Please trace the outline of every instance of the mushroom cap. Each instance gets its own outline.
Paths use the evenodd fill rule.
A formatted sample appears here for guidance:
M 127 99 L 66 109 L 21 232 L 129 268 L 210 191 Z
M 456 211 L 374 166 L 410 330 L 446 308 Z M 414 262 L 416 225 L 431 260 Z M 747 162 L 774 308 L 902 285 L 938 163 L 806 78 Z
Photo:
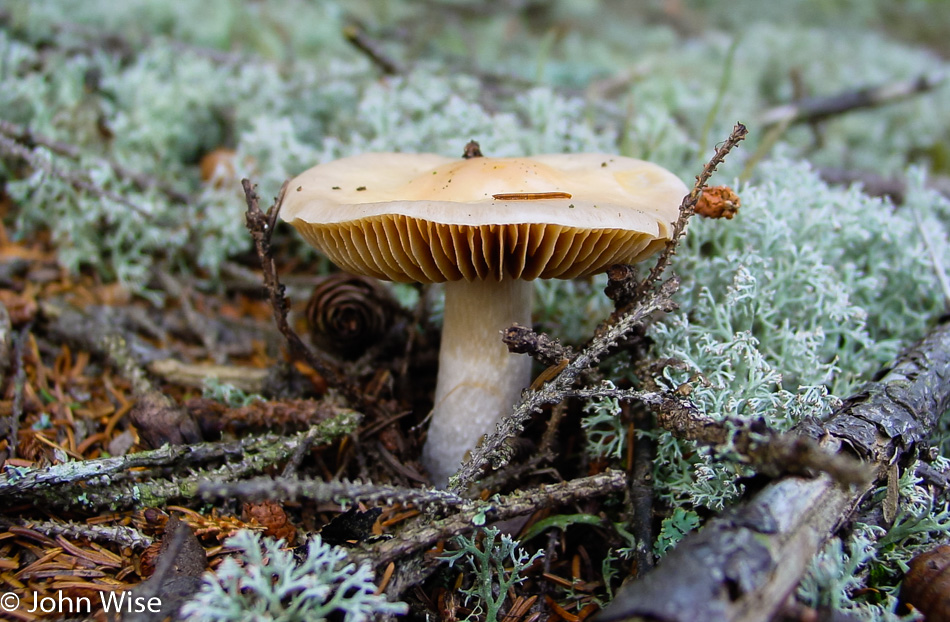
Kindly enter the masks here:
M 519 158 L 449 158 L 433 154 L 367 153 L 315 166 L 290 181 L 280 214 L 313 245 L 346 271 L 392 281 L 432 283 L 450 280 L 574 278 L 602 272 L 612 264 L 637 262 L 656 252 L 668 239 L 687 187 L 669 171 L 645 161 L 606 154 L 553 154 Z

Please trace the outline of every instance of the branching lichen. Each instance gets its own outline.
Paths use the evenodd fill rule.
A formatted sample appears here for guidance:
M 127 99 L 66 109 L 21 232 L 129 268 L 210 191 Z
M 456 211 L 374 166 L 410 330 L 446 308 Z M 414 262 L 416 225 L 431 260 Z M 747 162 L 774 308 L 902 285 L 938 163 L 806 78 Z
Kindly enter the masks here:
M 468 619 L 482 619 L 486 622 L 498 622 L 500 611 L 512 587 L 524 581 L 523 572 L 537 560 L 543 557 L 543 551 L 538 551 L 531 555 L 521 548 L 518 542 L 505 533 L 499 537 L 499 530 L 493 526 L 481 530 L 482 540 L 460 536 L 454 540 L 459 550 L 439 557 L 451 567 L 457 564 L 467 566 L 473 575 L 473 584 L 462 589 L 466 605 L 473 603 L 472 612 Z
M 225 543 L 238 551 L 237 557 L 229 557 L 214 572 L 206 575 L 204 584 L 196 597 L 182 607 L 181 614 L 192 620 L 227 622 L 252 621 L 264 619 L 282 622 L 322 621 L 338 615 L 347 622 L 375 621 L 380 616 L 406 613 L 407 607 L 404 603 L 388 602 L 385 596 L 378 594 L 370 567 L 349 562 L 345 550 L 323 543 L 319 535 L 311 537 L 305 555 L 299 562 L 292 551 L 283 547 L 283 541 L 276 541 L 242 529 Z

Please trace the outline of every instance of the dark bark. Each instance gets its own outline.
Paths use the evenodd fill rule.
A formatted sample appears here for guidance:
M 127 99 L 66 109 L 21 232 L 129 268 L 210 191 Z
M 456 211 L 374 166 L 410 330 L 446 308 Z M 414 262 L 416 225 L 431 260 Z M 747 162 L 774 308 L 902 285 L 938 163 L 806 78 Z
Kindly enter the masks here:
M 654 568 L 655 560 L 652 547 L 655 537 L 653 526 L 654 505 L 653 464 L 656 458 L 656 444 L 654 439 L 645 434 L 638 434 L 633 441 L 633 458 L 629 485 L 630 503 L 633 513 L 631 530 L 637 541 L 636 558 L 637 576 L 644 576 Z M 651 418 L 645 410 L 635 407 L 634 424 L 638 430 L 644 430 L 652 424 Z

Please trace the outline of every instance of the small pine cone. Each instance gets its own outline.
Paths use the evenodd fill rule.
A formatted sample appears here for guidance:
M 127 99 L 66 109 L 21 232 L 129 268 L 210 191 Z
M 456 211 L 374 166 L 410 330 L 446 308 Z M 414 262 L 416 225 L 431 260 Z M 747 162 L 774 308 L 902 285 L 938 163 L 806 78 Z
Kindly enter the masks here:
M 914 557 L 909 564 L 909 569 L 903 580 L 900 593 L 900 602 L 923 613 L 927 622 L 950 622 L 950 545 L 943 545 Z
M 380 341 L 390 329 L 396 304 L 386 289 L 371 279 L 344 273 L 336 273 L 320 279 L 314 290 L 307 307 L 306 314 L 309 324 L 311 337 L 315 345 L 344 359 L 355 359 L 362 355 L 369 346 Z

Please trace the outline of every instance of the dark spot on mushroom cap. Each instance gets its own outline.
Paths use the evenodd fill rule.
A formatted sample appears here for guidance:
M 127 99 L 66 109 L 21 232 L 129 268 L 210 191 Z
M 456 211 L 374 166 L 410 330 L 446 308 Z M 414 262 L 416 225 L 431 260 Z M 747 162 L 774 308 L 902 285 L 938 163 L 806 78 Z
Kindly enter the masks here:
M 335 190 L 339 190 L 340 188 L 340 186 L 333 186 L 332 189 Z
M 356 188 L 356 191 L 364 191 L 367 189 L 366 186 L 360 186 Z
M 298 192 L 302 191 L 302 186 L 298 186 L 296 189 L 297 193 Z

